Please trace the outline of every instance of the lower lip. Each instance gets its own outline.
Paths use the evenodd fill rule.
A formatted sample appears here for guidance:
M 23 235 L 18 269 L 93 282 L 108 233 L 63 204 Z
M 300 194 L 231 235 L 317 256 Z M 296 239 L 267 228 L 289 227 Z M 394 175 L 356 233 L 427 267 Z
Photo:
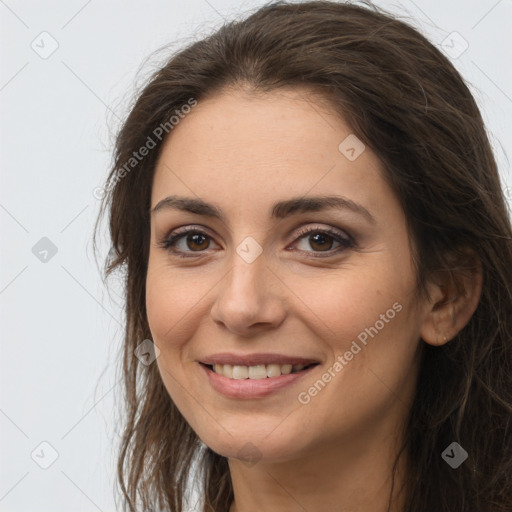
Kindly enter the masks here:
M 248 399 L 265 397 L 274 393 L 291 385 L 312 371 L 319 365 L 312 366 L 305 370 L 296 373 L 292 373 L 275 377 L 260 379 L 233 379 L 225 377 L 216 373 L 203 364 L 199 363 L 209 379 L 210 383 L 215 390 L 225 396 L 232 398 Z

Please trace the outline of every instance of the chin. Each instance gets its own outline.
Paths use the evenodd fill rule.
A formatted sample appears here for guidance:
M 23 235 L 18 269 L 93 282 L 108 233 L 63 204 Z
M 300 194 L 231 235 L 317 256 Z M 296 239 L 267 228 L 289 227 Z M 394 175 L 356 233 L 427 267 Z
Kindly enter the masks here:
M 207 433 L 199 436 L 203 442 L 213 451 L 222 456 L 232 459 L 239 460 L 249 466 L 256 464 L 258 461 L 277 462 L 288 460 L 297 456 L 303 447 L 298 441 L 304 441 L 300 433 L 296 437 L 291 434 L 289 430 L 278 432 L 272 432 L 272 428 L 266 429 L 256 427 L 252 429 L 243 428 L 242 424 L 239 433 L 234 433 L 230 435 L 226 432 L 221 435 L 214 435 Z

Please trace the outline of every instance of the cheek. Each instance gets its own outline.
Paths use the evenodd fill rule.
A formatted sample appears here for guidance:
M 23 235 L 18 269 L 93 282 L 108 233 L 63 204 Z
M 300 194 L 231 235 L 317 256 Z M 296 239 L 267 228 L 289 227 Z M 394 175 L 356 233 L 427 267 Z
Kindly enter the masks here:
M 162 344 L 166 349 L 173 345 L 172 339 L 180 340 L 184 334 L 183 330 L 191 324 L 190 319 L 200 307 L 200 298 L 204 296 L 207 291 L 201 284 L 201 280 L 194 279 L 169 268 L 163 263 L 153 263 L 150 259 L 146 281 L 146 308 L 149 326 L 154 339 L 158 344 Z
M 189 394 L 183 390 L 191 388 L 187 381 L 187 368 L 183 368 L 183 352 L 187 349 L 186 340 L 192 336 L 192 326 L 198 324 L 194 320 L 194 304 L 197 308 L 198 298 L 205 294 L 198 295 L 198 289 L 188 285 L 186 278 L 181 277 L 164 264 L 156 264 L 150 259 L 146 281 L 146 307 L 149 326 L 153 341 L 160 351 L 159 355 L 156 361 L 162 381 L 169 395 L 182 414 L 190 421 L 194 422 L 196 412 Z
M 397 312 L 398 306 L 393 309 L 393 304 L 399 301 L 402 305 L 407 292 L 403 283 L 395 279 L 383 279 L 382 275 L 389 275 L 389 269 L 375 265 L 370 274 L 367 269 L 359 271 L 355 268 L 332 271 L 318 278 L 310 275 L 300 277 L 295 276 L 290 287 L 298 299 L 297 304 L 303 303 L 304 315 L 301 319 L 309 318 L 310 328 L 323 337 L 333 349 L 346 350 L 346 346 L 361 333 L 378 322 L 379 331 L 390 330 L 390 326 L 399 323 L 401 314 Z
M 324 403 L 335 402 L 338 391 L 350 392 L 351 397 L 344 396 L 343 401 L 349 402 L 356 408 L 361 406 L 360 401 L 374 397 L 384 401 L 389 393 L 388 387 L 397 391 L 408 378 L 419 339 L 418 316 L 412 298 L 413 279 L 404 272 L 396 274 L 383 260 L 381 265 L 374 265 L 371 272 L 352 269 L 330 274 L 327 279 L 314 279 L 310 277 L 295 281 L 293 291 L 306 305 L 301 321 L 308 323 L 309 330 L 313 332 L 330 354 L 329 364 L 339 363 L 332 371 L 335 375 L 327 393 L 321 392 L 325 396 L 334 394 Z
M 159 341 L 161 340 L 165 332 L 172 328 L 178 317 L 180 311 L 175 308 L 179 307 L 179 303 L 172 288 L 165 278 L 165 274 L 149 267 L 146 282 L 146 308 L 149 326 L 154 340 L 160 345 Z
M 393 297 L 375 295 L 365 302 L 361 308 L 355 307 L 350 315 L 340 314 L 331 321 L 330 328 L 334 334 L 330 339 L 330 348 L 332 355 L 324 370 L 324 374 L 305 381 L 300 389 L 299 403 L 305 404 L 300 429 L 314 431 L 322 424 L 323 439 L 337 439 L 342 432 L 349 437 L 382 422 L 384 418 L 396 418 L 410 401 L 414 390 L 415 365 L 413 364 L 418 342 L 414 339 L 417 335 L 413 309 L 410 304 L 406 304 L 404 295 L 393 302 Z M 339 302 L 346 305 L 349 311 L 350 302 Z

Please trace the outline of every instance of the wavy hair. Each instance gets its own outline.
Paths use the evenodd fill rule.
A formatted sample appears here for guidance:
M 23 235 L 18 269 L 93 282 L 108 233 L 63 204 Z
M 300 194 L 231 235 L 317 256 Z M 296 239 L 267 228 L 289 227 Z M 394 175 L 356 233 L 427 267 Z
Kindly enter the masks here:
M 117 135 L 112 166 L 107 179 L 99 217 L 108 211 L 112 251 L 104 263 L 105 279 L 115 270 L 122 272 L 126 315 L 122 361 L 119 367 L 124 385 L 123 427 L 116 471 L 125 511 L 156 509 L 183 512 L 192 468 L 195 463 L 202 490 L 202 512 L 228 512 L 234 497 L 227 459 L 205 447 L 177 409 L 164 386 L 156 364 L 144 366 L 133 354 L 140 341 L 151 337 L 145 307 L 145 287 L 150 235 L 150 202 L 152 178 L 163 141 L 153 134 L 192 98 L 199 102 L 232 86 L 263 93 L 290 87 L 306 87 L 321 94 L 348 124 L 356 135 L 377 154 L 385 168 L 385 177 L 401 203 L 407 222 L 420 294 L 426 291 L 425 284 L 434 272 L 445 271 L 453 276 L 474 270 L 464 255 L 468 247 L 478 256 L 483 277 L 483 289 L 477 309 L 466 326 L 449 343 L 435 348 L 422 341 L 421 370 L 401 452 L 408 453 L 409 464 L 405 483 L 407 512 L 511 512 L 512 498 L 512 228 L 499 174 L 481 114 L 468 86 L 448 59 L 412 26 L 366 1 L 363 5 L 324 1 L 293 3 L 280 1 L 267 4 L 240 20 L 225 22 L 216 32 L 177 51 L 146 81 Z M 455 440 L 470 454 L 468 460 L 454 471 L 441 457 L 442 451 Z M 126 165 L 151 135 L 155 146 L 128 171 Z

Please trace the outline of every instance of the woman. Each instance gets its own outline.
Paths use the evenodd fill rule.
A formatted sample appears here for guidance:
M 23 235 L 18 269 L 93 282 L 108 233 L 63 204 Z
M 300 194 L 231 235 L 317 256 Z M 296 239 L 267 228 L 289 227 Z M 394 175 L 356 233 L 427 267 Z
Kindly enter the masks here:
M 127 510 L 184 510 L 190 478 L 202 482 L 202 501 L 193 510 L 222 512 L 273 511 L 503 512 L 512 510 L 512 230 L 497 168 L 479 111 L 464 81 L 445 56 L 414 29 L 378 9 L 317 0 L 300 4 L 273 3 L 176 53 L 147 83 L 120 131 L 102 210 L 108 209 L 114 257 L 106 263 L 106 274 L 124 268 L 127 311 L 123 367 L 127 409 L 117 471 Z

